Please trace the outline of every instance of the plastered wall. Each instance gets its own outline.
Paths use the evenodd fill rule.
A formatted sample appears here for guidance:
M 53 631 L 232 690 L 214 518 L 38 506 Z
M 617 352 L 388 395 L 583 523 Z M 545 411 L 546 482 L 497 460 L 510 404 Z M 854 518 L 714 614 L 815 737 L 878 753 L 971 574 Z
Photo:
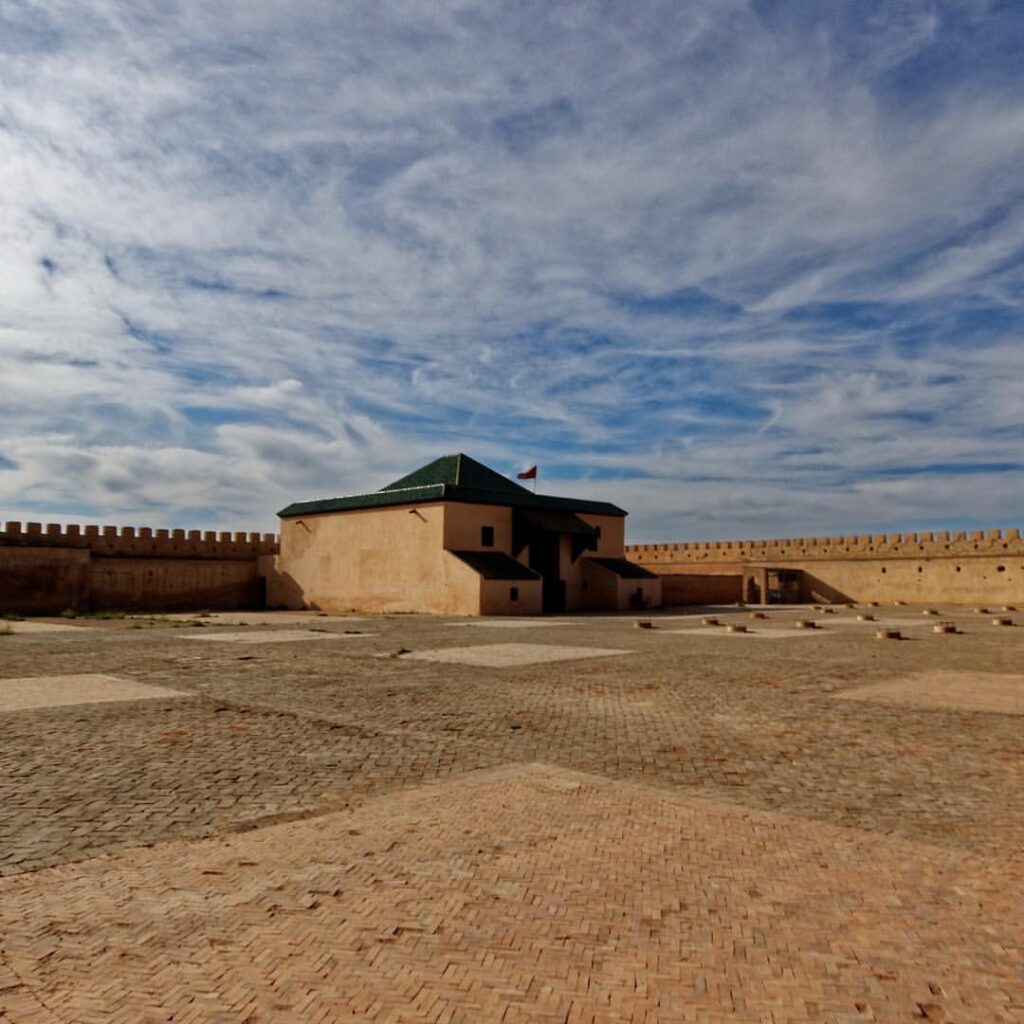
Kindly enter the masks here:
M 251 608 L 263 605 L 260 560 L 277 552 L 277 536 L 270 534 L 208 532 L 108 526 L 87 526 L 8 522 L 0 533 L 0 612 L 56 614 L 66 609 L 148 611 Z
M 560 573 L 566 584 L 566 610 L 606 608 L 610 609 L 620 607 L 616 587 L 614 597 L 595 581 L 595 586 L 591 585 L 592 570 L 596 567 L 588 565 L 588 557 L 623 557 L 624 521 L 622 517 L 578 514 L 579 519 L 601 530 L 596 549 L 584 553 L 573 562 L 572 557 L 572 538 L 567 535 L 560 538 Z M 600 575 L 603 582 L 607 582 L 605 577 L 606 571 L 602 570 Z
M 542 584 L 541 580 L 525 580 L 509 581 L 480 579 L 480 615 L 540 615 L 543 609 Z M 514 587 L 518 598 L 513 601 L 510 595 Z
M 661 577 L 662 587 L 662 602 L 665 606 L 723 604 L 737 603 L 743 599 L 743 573 L 730 573 L 716 574 L 684 573 L 665 575 Z
M 721 583 L 711 577 L 740 574 L 747 586 L 753 583 L 763 599 L 768 568 L 798 570 L 802 573 L 800 599 L 827 601 L 903 601 L 919 603 L 1009 604 L 1024 603 L 1024 542 L 1018 528 L 955 533 L 943 532 L 643 545 L 628 546 L 626 557 L 669 579 L 665 595 L 666 605 L 673 590 L 672 576 L 688 576 L 689 600 L 675 603 L 713 603 Z M 707 576 L 703 593 L 699 579 Z
M 490 550 L 510 553 L 512 544 L 512 508 L 477 504 L 449 503 L 445 506 L 443 544 L 446 550 L 485 551 Z M 491 526 L 494 531 L 493 544 L 486 547 L 482 544 L 482 526 Z
M 400 612 L 425 611 L 443 614 L 479 614 L 481 596 L 479 575 L 444 549 L 446 504 L 432 503 L 417 507 L 403 506 L 311 515 L 286 519 L 282 523 L 281 546 L 275 576 L 269 581 L 268 602 L 271 606 L 320 609 L 329 611 Z
M 400 506 L 311 515 L 283 520 L 279 555 L 273 574 L 268 574 L 268 605 L 272 607 L 314 608 L 332 611 L 397 612 L 415 611 L 462 615 L 539 614 L 543 608 L 541 580 L 485 580 L 450 551 L 491 551 L 511 554 L 513 509 L 499 506 L 456 503 L 430 503 L 419 506 Z M 561 538 L 560 569 L 566 582 L 567 608 L 583 607 L 583 575 L 585 556 L 572 561 L 570 537 Z M 595 554 L 621 557 L 623 536 L 622 517 L 582 516 L 586 521 L 602 529 Z M 483 546 L 481 532 L 483 525 L 494 529 L 493 545 Z M 605 608 L 630 599 L 617 590 Z M 528 563 L 528 551 L 523 551 L 519 561 Z

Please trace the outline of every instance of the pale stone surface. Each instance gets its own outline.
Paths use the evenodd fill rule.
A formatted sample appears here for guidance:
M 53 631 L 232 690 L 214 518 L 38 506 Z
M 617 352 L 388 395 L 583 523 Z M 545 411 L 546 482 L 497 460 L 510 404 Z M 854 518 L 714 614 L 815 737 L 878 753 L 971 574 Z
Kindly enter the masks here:
M 727 623 L 723 620 L 722 625 L 715 627 L 702 627 L 694 628 L 661 630 L 667 634 L 719 638 L 734 640 L 761 639 L 787 639 L 828 635 L 828 630 L 822 628 L 810 630 L 806 629 L 767 627 L 748 627 L 747 632 L 737 633 L 729 633 L 726 628 Z
M 64 634 L 91 632 L 95 627 L 91 627 L 74 625 L 75 626 L 46 622 L 24 621 L 8 621 L 4 623 L 15 634 L 65 633 Z
M 180 635 L 182 639 L 242 644 L 255 644 L 334 639 L 354 639 L 375 636 L 375 633 L 345 633 L 330 631 L 308 630 L 278 630 L 274 631 L 203 633 L 188 633 Z
M 26 677 L 0 680 L 0 712 L 84 704 L 109 703 L 107 702 L 189 697 L 193 694 L 160 686 L 140 683 L 130 679 L 99 674 L 81 674 L 77 675 Z
M 356 622 L 363 621 L 365 617 L 352 615 L 326 615 L 313 611 L 227 611 L 207 613 L 173 613 L 163 617 L 177 621 L 193 621 L 197 619 L 211 625 L 219 624 L 234 625 L 243 622 L 250 624 L 283 624 L 298 624 L 315 625 L 339 622 Z M 145 620 L 145 615 L 134 616 Z
M 577 622 L 535 618 L 526 620 L 518 619 L 493 619 L 489 618 L 471 621 L 447 623 L 453 627 L 473 627 L 506 629 L 529 628 L 537 628 L 581 625 Z
M 402 660 L 416 660 L 475 665 L 487 667 L 510 667 L 548 662 L 553 662 L 628 654 L 626 650 L 520 643 L 497 644 L 415 651 L 402 655 Z
M 837 698 L 945 709 L 984 711 L 1024 716 L 1024 675 L 1007 675 L 972 672 L 940 672 L 929 672 L 855 688 L 833 694 Z
M 893 627 L 898 628 L 923 628 L 930 629 L 935 623 L 934 619 L 923 617 L 914 618 L 877 616 L 874 620 L 866 621 L 859 621 L 854 618 L 845 618 L 837 616 L 824 622 L 819 621 L 819 625 L 847 626 L 865 628 Z

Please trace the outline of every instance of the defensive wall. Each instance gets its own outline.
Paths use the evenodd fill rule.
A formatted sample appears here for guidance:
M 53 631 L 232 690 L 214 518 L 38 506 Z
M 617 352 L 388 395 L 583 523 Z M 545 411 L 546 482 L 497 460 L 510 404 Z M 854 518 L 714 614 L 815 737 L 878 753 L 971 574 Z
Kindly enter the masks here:
M 767 601 L 773 593 L 786 601 L 817 602 L 886 602 L 976 604 L 1024 604 L 1024 545 L 1019 528 L 966 532 L 943 532 L 629 545 L 625 557 L 662 576 L 664 605 Z
M 56 614 L 68 608 L 77 611 L 116 610 L 155 611 L 210 609 L 227 610 L 264 607 L 267 577 L 278 549 L 278 537 L 272 534 L 211 532 L 108 526 L 87 526 L 8 522 L 0 533 L 0 613 Z
M 1024 604 L 1024 541 L 1018 528 L 965 532 L 945 532 L 627 545 L 626 557 L 661 576 L 664 605 L 705 604 L 766 600 L 773 592 L 790 602 L 905 601 L 909 603 Z M 108 609 L 150 611 L 259 608 L 265 605 L 267 577 L 272 577 L 280 540 L 273 534 L 212 532 L 107 526 L 86 526 L 8 522 L 0 533 L 0 613 L 56 614 L 64 610 L 91 611 Z

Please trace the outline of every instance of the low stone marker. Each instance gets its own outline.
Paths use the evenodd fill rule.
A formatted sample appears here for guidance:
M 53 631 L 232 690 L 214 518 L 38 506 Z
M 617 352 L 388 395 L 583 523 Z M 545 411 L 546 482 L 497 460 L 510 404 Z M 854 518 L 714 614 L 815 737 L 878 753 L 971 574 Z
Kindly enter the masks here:
M 881 640 L 898 640 L 902 639 L 902 634 L 898 629 L 888 628 L 879 629 L 875 634 L 875 638 Z

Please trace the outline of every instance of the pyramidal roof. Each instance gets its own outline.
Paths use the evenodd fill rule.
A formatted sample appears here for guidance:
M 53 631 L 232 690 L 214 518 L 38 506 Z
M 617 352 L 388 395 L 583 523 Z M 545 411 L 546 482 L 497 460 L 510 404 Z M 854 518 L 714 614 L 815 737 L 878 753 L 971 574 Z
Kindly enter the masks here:
M 375 492 L 312 501 L 294 502 L 277 514 L 283 518 L 307 515 L 442 501 L 590 513 L 598 515 L 625 516 L 625 511 L 611 503 L 536 494 L 463 453 L 441 457 Z
M 384 487 L 381 491 L 390 491 L 441 484 L 463 487 L 513 493 L 531 493 L 525 488 L 463 453 L 441 456 L 417 470 Z

